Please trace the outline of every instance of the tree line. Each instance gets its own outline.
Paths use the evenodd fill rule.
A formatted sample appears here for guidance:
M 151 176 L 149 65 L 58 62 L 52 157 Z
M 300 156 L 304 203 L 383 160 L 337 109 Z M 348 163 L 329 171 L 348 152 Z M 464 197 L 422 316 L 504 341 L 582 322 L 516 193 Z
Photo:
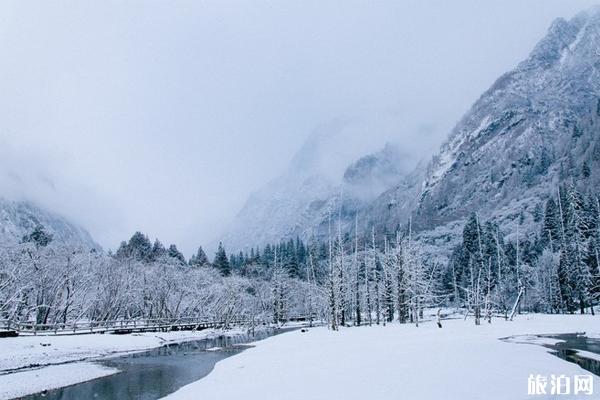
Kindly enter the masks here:
M 0 247 L 0 319 L 53 324 L 85 320 L 98 321 L 139 318 L 146 319 L 191 317 L 225 321 L 248 320 L 281 323 L 295 316 L 326 320 L 332 329 L 353 325 L 422 322 L 427 309 L 451 308 L 473 318 L 477 325 L 496 316 L 510 319 L 520 312 L 569 313 L 593 313 L 600 296 L 600 204 L 598 196 L 578 190 L 574 185 L 562 185 L 544 203 L 540 203 L 531 216 L 536 228 L 534 234 L 523 213 L 516 212 L 510 225 L 503 230 L 492 220 L 484 221 L 474 212 L 466 219 L 461 236 L 446 262 L 431 256 L 433 246 L 424 234 L 413 232 L 410 221 L 394 233 L 342 231 L 340 223 L 330 222 L 330 233 L 326 241 L 287 239 L 243 252 L 230 253 L 220 244 L 211 262 L 201 246 L 187 261 L 174 244 L 166 247 L 158 240 L 151 242 L 146 235 L 137 232 L 113 253 L 72 247 L 57 242 L 39 225 L 19 243 Z

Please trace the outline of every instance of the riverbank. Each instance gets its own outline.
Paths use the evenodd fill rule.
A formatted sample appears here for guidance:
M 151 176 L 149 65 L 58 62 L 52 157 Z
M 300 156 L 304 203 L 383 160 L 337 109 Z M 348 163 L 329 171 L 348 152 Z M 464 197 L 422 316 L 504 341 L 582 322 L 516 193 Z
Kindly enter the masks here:
M 0 400 L 12 399 L 63 387 L 114 374 L 119 373 L 118 369 L 105 367 L 91 362 L 74 362 L 72 363 L 47 366 L 42 368 L 26 370 L 16 373 L 8 374 L 0 376 Z
M 384 326 L 348 328 L 333 332 L 321 327 L 304 332 L 297 331 L 269 338 L 257 343 L 255 347 L 220 362 L 208 376 L 181 389 L 165 398 L 171 400 L 190 400 L 199 398 L 238 399 L 292 399 L 329 400 L 335 398 L 363 400 L 370 398 L 381 400 L 405 398 L 415 400 L 528 399 L 527 386 L 529 374 L 547 376 L 564 374 L 570 377 L 590 374 L 578 366 L 564 361 L 548 353 L 547 349 L 537 344 L 519 344 L 498 340 L 509 336 L 585 332 L 591 337 L 598 337 L 600 330 L 600 317 L 587 315 L 519 315 L 514 321 L 494 320 L 492 324 L 483 322 L 481 326 L 474 326 L 473 321 L 460 319 L 443 321 L 443 328 L 439 329 L 434 322 L 423 323 L 420 327 L 395 324 Z M 600 389 L 600 378 L 595 377 L 596 395 Z
M 247 334 L 247 329 L 240 327 L 226 330 L 212 329 L 197 331 L 181 331 L 129 334 L 125 335 L 97 334 L 65 336 L 32 336 L 0 339 L 0 400 L 9 399 L 58 388 L 98 378 L 119 372 L 118 369 L 104 367 L 89 361 L 119 356 L 131 353 L 145 351 L 167 345 L 200 340 L 220 336 L 241 336 Z M 268 326 L 259 329 L 270 329 Z

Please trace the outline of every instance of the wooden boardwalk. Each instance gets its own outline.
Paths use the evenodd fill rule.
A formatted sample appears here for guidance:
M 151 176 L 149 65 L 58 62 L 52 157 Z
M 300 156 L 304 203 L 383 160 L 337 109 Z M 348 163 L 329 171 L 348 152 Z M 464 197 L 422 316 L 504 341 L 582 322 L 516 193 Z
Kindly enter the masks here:
M 7 337 L 37 335 L 73 335 L 99 333 L 124 334 L 139 332 L 159 332 L 193 330 L 201 330 L 211 328 L 220 328 L 232 326 L 255 326 L 267 324 L 267 321 L 238 320 L 220 321 L 209 320 L 198 318 L 176 318 L 171 319 L 141 319 L 97 321 L 70 323 L 46 324 L 38 324 L 31 322 L 18 322 L 7 320 L 0 320 L 0 338 Z M 309 317 L 303 316 L 288 317 L 288 321 L 307 321 Z

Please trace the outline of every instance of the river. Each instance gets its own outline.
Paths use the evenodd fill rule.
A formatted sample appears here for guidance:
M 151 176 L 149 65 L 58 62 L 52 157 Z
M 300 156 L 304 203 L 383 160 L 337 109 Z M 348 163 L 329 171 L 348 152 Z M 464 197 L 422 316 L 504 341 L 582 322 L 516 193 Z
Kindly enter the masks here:
M 261 331 L 253 335 L 222 336 L 175 344 L 166 345 L 152 350 L 97 361 L 99 364 L 118 369 L 119 373 L 62 388 L 27 396 L 20 398 L 26 400 L 75 400 L 90 399 L 105 400 L 155 400 L 174 392 L 183 386 L 202 378 L 211 372 L 217 362 L 240 352 L 249 347 L 248 343 L 298 328 L 287 328 L 269 332 Z

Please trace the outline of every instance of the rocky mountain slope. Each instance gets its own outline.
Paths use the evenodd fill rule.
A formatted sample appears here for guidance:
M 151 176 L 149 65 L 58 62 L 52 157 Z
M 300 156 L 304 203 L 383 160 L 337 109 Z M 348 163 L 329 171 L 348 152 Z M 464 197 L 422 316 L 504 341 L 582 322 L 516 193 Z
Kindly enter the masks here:
M 412 219 L 414 229 L 433 241 L 458 231 L 465 217 L 475 210 L 484 218 L 493 218 L 509 231 L 519 216 L 525 235 L 536 206 L 555 192 L 558 184 L 569 180 L 591 191 L 600 187 L 600 10 L 596 8 L 578 15 L 571 20 L 557 19 L 529 56 L 514 69 L 500 77 L 475 103 L 454 128 L 438 153 L 427 163 L 416 167 L 412 172 L 392 161 L 387 164 L 385 153 L 366 157 L 350 166 L 345 173 L 343 184 L 286 180 L 287 188 L 272 198 L 267 195 L 252 200 L 256 204 L 262 202 L 261 210 L 252 221 L 241 219 L 235 224 L 246 224 L 246 241 L 257 244 L 295 234 L 324 236 L 330 215 L 340 220 L 346 230 L 352 229 L 356 217 L 361 230 L 373 226 L 380 230 L 392 231 Z M 282 196 L 295 199 L 295 206 L 289 208 L 278 201 Z M 252 236 L 250 232 L 259 232 L 262 225 L 269 232 L 264 236 Z M 284 212 L 290 212 L 290 220 L 272 218 Z M 314 192 L 320 195 L 296 196 Z M 373 178 L 371 174 L 386 176 Z

